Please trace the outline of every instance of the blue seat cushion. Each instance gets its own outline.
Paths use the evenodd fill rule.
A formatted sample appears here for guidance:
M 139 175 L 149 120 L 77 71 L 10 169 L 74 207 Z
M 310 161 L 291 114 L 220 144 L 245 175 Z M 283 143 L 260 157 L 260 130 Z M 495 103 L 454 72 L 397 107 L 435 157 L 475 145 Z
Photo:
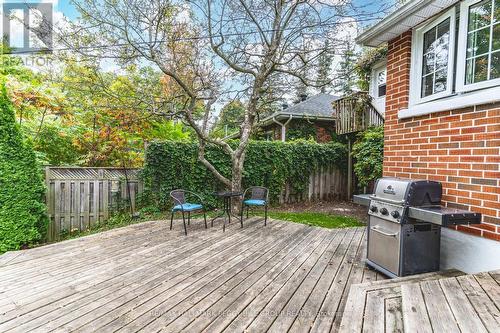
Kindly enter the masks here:
M 183 204 L 174 206 L 172 210 L 175 211 L 182 211 L 182 210 L 186 211 L 190 211 L 199 210 L 203 208 L 204 207 L 200 204 L 186 203 Z
M 248 199 L 250 200 L 245 200 L 244 203 L 245 205 L 254 206 L 262 206 L 266 205 L 266 201 L 264 200 L 252 199 Z

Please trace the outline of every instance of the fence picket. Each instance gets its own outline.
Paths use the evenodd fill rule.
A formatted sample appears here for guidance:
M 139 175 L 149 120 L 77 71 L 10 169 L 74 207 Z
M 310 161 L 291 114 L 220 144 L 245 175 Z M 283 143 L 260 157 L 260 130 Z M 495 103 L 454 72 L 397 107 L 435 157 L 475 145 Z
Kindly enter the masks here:
M 92 192 L 93 198 L 93 209 L 92 225 L 93 225 L 99 222 L 99 213 L 100 215 L 99 208 L 99 181 L 94 179 L 93 184 L 93 194 Z

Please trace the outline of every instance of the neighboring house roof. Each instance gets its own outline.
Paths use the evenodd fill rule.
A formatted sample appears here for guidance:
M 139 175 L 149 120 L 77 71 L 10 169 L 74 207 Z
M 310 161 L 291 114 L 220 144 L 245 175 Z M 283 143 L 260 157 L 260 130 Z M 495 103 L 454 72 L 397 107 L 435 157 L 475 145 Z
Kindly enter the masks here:
M 342 97 L 328 94 L 320 93 L 287 108 L 274 113 L 270 116 L 263 119 L 259 124 L 261 126 L 265 126 L 273 122 L 273 120 L 292 119 L 306 119 L 315 120 L 334 121 L 333 113 L 334 111 L 332 104 L 335 101 Z
M 398 8 L 392 13 L 379 22 L 365 30 L 357 37 L 356 41 L 362 45 L 376 47 L 395 38 L 445 9 L 458 2 L 458 0 L 412 0 Z

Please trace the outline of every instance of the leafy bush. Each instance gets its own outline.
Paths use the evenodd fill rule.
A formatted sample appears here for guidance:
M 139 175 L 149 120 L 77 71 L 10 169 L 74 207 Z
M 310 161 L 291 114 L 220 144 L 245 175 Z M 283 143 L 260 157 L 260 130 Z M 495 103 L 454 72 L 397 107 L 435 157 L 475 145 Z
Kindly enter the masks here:
M 337 143 L 319 144 L 308 141 L 281 142 L 273 141 L 251 141 L 247 149 L 243 175 L 243 187 L 257 185 L 269 187 L 271 201 L 276 201 L 285 184 L 289 183 L 293 186 L 292 191 L 301 192 L 305 190 L 311 173 L 320 167 L 334 165 L 340 168 L 345 168 L 347 156 L 345 145 Z M 201 194 L 209 206 L 215 206 L 216 200 L 212 194 L 216 189 L 223 189 L 223 185 L 218 182 L 215 178 L 197 159 L 198 147 L 197 143 L 184 143 L 169 141 L 149 144 L 146 153 L 146 162 L 142 173 L 145 189 L 141 203 L 145 205 L 154 204 L 163 209 L 170 204 L 169 193 L 172 189 L 181 188 L 187 189 Z M 217 147 L 209 145 L 206 150 L 206 158 L 224 175 L 230 178 L 231 172 L 230 157 Z
M 44 237 L 48 222 L 45 212 L 45 205 L 43 199 L 45 190 L 39 167 L 36 162 L 35 155 L 30 145 L 24 142 L 17 124 L 12 106 L 6 95 L 6 90 L 3 86 L 0 96 L 0 253 L 10 250 L 18 249 L 24 246 L 38 242 Z
M 359 134 L 357 140 L 353 146 L 353 157 L 355 158 L 354 169 L 360 186 L 366 186 L 371 181 L 381 177 L 383 168 L 383 155 L 384 139 L 383 126 L 379 126 L 370 128 Z

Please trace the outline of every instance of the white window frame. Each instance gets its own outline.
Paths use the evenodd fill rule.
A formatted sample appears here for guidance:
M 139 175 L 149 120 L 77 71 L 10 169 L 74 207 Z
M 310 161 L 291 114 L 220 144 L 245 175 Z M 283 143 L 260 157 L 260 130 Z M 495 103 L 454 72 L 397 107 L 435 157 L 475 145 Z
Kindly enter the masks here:
M 412 39 L 412 52 L 411 50 L 412 65 L 410 69 L 410 89 L 409 104 L 410 106 L 427 102 L 451 95 L 454 81 L 454 70 L 455 46 L 455 26 L 456 18 L 455 7 L 453 7 L 431 21 L 424 24 L 414 29 Z M 423 53 L 423 37 L 426 32 L 448 19 L 450 19 L 450 29 L 448 62 L 447 83 L 446 90 L 441 92 L 424 97 L 421 97 L 422 75 L 422 67 L 423 63 L 422 59 Z
M 496 86 L 500 85 L 500 78 L 469 84 L 465 84 L 466 66 L 466 53 L 468 31 L 469 7 L 484 0 L 466 0 L 460 4 L 460 19 L 458 39 L 457 65 L 456 78 L 456 92 L 464 92 Z M 493 38 L 491 28 L 490 29 L 490 40 Z M 491 58 L 491 53 L 489 53 L 489 58 Z

